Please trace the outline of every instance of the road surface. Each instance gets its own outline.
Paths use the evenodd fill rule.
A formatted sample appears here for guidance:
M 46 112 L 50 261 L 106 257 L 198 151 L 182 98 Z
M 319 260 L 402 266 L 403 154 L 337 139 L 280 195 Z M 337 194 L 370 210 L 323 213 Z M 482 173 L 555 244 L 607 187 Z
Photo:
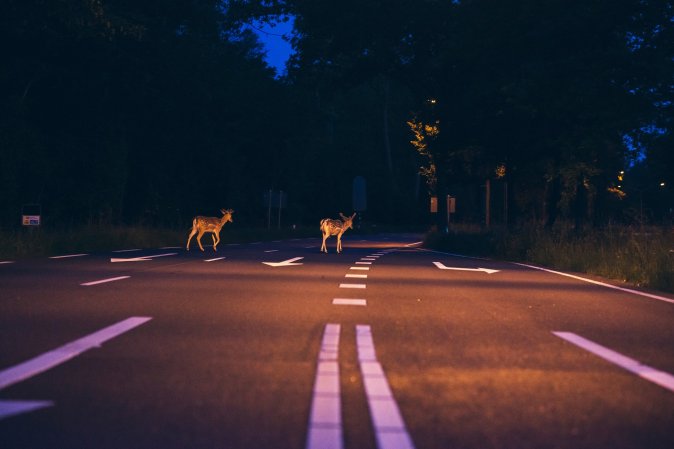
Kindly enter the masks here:
M 674 439 L 674 296 L 642 293 L 513 263 L 478 259 L 420 249 L 417 235 L 360 236 L 346 233 L 343 254 L 335 254 L 334 239 L 329 240 L 329 254 L 319 253 L 320 238 L 219 246 L 218 251 L 177 248 L 148 249 L 122 248 L 114 252 L 0 262 L 0 448 L 297 448 L 318 449 L 419 448 L 673 448 Z

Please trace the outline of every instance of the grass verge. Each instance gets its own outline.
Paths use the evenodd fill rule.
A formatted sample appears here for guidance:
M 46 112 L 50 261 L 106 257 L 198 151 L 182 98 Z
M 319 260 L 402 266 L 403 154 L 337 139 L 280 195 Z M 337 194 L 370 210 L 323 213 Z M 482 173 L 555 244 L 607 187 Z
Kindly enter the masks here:
M 560 228 L 550 231 L 539 228 L 531 227 L 514 230 L 494 229 L 487 230 L 473 226 L 456 226 L 447 234 L 432 232 L 426 235 L 424 246 L 436 250 L 536 264 L 555 269 L 592 274 L 635 285 L 668 292 L 674 292 L 674 230 L 660 228 L 638 229 L 626 227 L 611 227 L 601 230 L 594 230 L 578 234 L 568 227 Z
M 22 229 L 7 231 L 0 231 L 0 258 L 7 259 L 25 258 L 56 255 L 65 253 L 106 251 L 136 248 L 157 248 L 165 246 L 185 246 L 190 230 L 160 229 L 137 226 L 88 226 L 71 230 L 35 229 Z M 318 228 L 272 229 L 273 230 L 249 228 L 245 229 L 224 228 L 220 234 L 221 240 L 220 244 L 275 240 L 284 238 L 315 237 L 320 235 Z M 210 233 L 202 237 L 202 245 L 212 245 Z M 195 235 L 190 246 L 198 248 Z

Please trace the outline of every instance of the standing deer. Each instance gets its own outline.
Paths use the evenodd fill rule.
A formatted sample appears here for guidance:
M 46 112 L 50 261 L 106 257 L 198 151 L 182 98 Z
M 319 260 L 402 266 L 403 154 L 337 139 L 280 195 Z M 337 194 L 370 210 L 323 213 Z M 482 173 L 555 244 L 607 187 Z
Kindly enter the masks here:
M 187 250 L 189 251 L 190 242 L 193 236 L 198 233 L 197 237 L 197 241 L 201 251 L 204 251 L 201 242 L 201 238 L 204 233 L 208 232 L 212 233 L 213 245 L 214 252 L 216 249 L 217 245 L 220 241 L 219 234 L 223 226 L 228 222 L 233 222 L 232 215 L 234 211 L 232 209 L 226 210 L 220 210 L 223 215 L 222 218 L 198 216 L 194 217 L 192 229 L 187 242 Z
M 326 241 L 327 238 L 333 235 L 337 235 L 337 253 L 341 253 L 342 249 L 341 238 L 345 231 L 353 228 L 353 220 L 356 214 L 355 212 L 351 217 L 347 217 L 340 212 L 340 216 L 343 220 L 325 219 L 321 220 L 320 226 L 323 236 L 323 241 L 321 249 L 321 252 L 327 252 Z

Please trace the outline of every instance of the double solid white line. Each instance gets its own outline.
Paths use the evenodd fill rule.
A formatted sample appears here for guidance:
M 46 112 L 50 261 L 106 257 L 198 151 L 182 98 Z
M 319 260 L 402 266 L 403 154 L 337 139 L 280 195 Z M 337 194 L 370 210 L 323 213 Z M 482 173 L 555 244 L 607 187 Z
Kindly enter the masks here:
M 319 354 L 310 415 L 306 449 L 344 449 L 338 356 L 341 324 L 326 324 Z M 356 325 L 356 340 L 360 369 L 363 379 L 370 413 L 379 449 L 415 449 L 413 445 L 381 365 L 377 360 L 370 325 Z

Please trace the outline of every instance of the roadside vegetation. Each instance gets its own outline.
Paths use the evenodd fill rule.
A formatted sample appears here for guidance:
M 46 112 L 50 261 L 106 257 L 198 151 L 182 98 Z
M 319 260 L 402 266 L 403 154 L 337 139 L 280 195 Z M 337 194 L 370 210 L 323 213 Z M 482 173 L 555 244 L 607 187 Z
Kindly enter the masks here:
M 61 230 L 45 228 L 33 229 L 0 230 L 0 258 L 9 259 L 47 256 L 77 252 L 92 252 L 118 250 L 136 248 L 159 248 L 165 246 L 175 246 L 182 247 L 186 245 L 189 229 L 162 228 L 154 228 L 139 226 L 100 226 L 91 225 L 71 230 Z M 311 236 L 319 236 L 318 228 L 298 227 L 294 229 L 274 229 L 252 228 L 238 229 L 231 227 L 220 232 L 221 244 L 239 243 Z M 202 238 L 202 245 L 212 245 L 211 234 L 207 233 Z M 199 251 L 195 236 L 192 240 L 191 251 Z
M 432 249 L 475 256 L 490 257 L 539 265 L 555 269 L 596 275 L 642 287 L 674 293 L 674 232 L 669 228 L 656 227 L 636 228 L 621 226 L 610 226 L 603 229 L 576 233 L 571 226 L 559 226 L 550 231 L 539 227 L 527 227 L 511 230 L 493 228 L 488 230 L 478 226 L 462 226 L 454 225 L 448 234 L 433 232 L 426 235 L 424 246 Z

